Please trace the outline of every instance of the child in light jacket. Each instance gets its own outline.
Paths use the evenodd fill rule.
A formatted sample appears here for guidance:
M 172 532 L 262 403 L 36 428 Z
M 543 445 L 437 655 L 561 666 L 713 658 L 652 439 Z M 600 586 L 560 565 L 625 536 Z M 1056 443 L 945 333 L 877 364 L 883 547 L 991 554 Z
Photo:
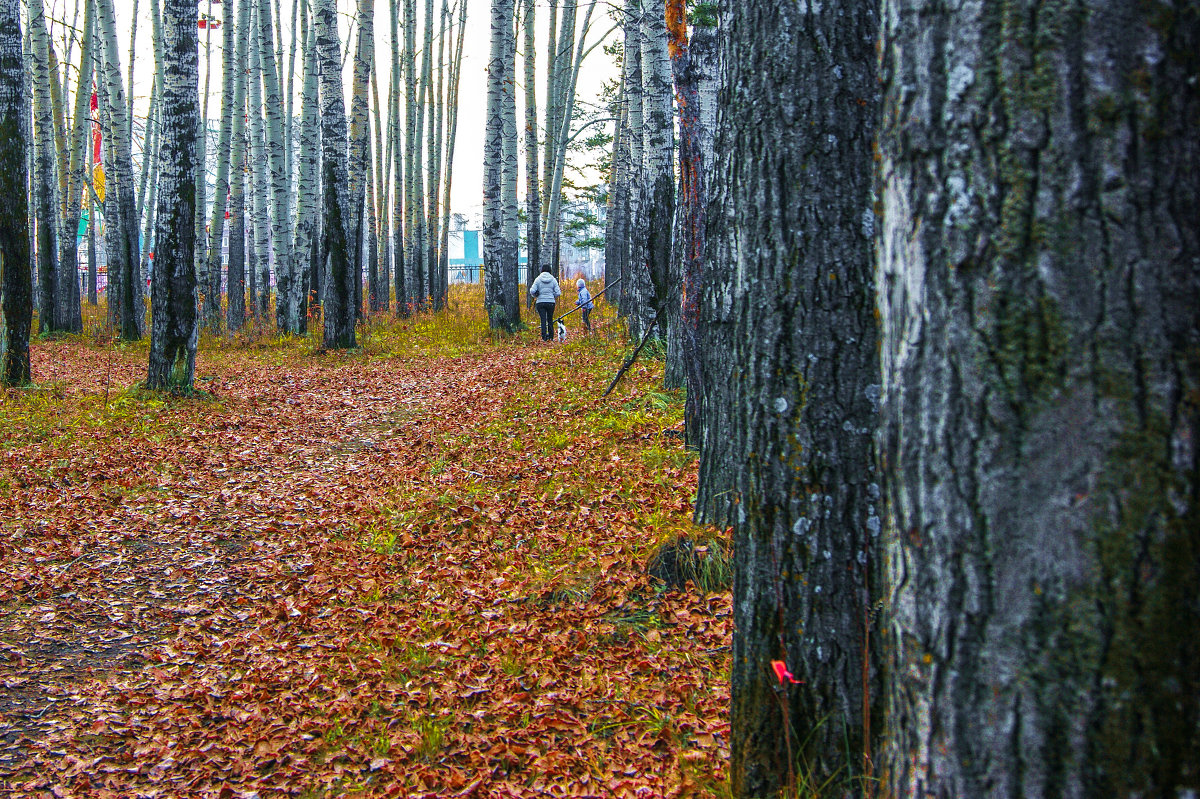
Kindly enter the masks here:
M 594 303 L 583 279 L 579 278 L 576 284 L 578 295 L 576 306 L 582 308 L 583 324 L 586 331 L 590 333 L 592 329 L 589 317 L 592 309 L 594 308 Z

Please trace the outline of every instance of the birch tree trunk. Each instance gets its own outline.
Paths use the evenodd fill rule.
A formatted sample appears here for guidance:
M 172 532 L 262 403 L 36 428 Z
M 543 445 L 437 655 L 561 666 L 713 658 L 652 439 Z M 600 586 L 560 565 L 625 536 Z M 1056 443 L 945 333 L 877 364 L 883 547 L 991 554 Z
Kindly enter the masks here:
M 511 332 L 519 322 L 519 301 L 516 295 L 517 289 L 515 253 L 510 253 L 505 234 L 504 191 L 504 143 L 505 127 L 507 60 L 512 52 L 510 44 L 513 34 L 514 0 L 491 0 L 491 45 L 488 69 L 487 111 L 484 160 L 484 268 L 485 302 L 491 328 Z
M 323 205 L 324 223 L 322 227 L 322 260 L 325 264 L 323 301 L 324 319 L 324 345 L 329 348 L 347 349 L 355 346 L 354 276 L 352 266 L 352 223 L 348 181 L 347 128 L 341 72 L 341 56 L 334 0 L 315 0 L 315 32 L 319 69 Z
M 80 69 L 75 91 L 75 103 L 71 122 L 69 152 L 66 158 L 66 172 L 59 181 L 64 190 L 61 200 L 63 219 L 59 237 L 60 261 L 67 290 L 67 327 L 75 332 L 83 331 L 78 269 L 78 232 L 83 210 L 84 172 L 87 166 L 88 134 L 92 124 L 88 112 L 92 90 L 92 71 L 90 67 L 94 59 L 94 24 L 93 3 L 85 0 L 83 28 L 80 55 Z
M 623 16 L 624 36 L 624 81 L 623 86 L 628 122 L 628 166 L 625 192 L 627 203 L 622 275 L 624 279 L 620 289 L 621 310 L 633 332 L 641 328 L 634 321 L 645 314 L 639 309 L 645 302 L 643 281 L 639 276 L 643 270 L 643 227 L 641 206 L 643 159 L 643 101 L 641 45 L 641 0 L 626 0 Z
M 162 100 L 162 132 L 159 203 L 156 213 L 155 264 L 152 280 L 152 323 L 147 388 L 185 393 L 192 391 L 198 333 L 198 290 L 195 266 L 197 135 L 200 123 L 198 89 L 198 38 L 195 0 L 165 0 L 163 9 L 164 77 Z
M 694 447 L 699 446 L 699 400 L 703 392 L 699 323 L 699 301 L 702 284 L 708 197 L 702 137 L 702 111 L 699 86 L 699 64 L 693 59 L 688 34 L 688 18 L 685 0 L 666 0 L 666 16 L 670 54 L 676 89 L 676 104 L 679 110 L 679 195 L 677 207 L 677 245 L 674 251 L 678 258 L 678 266 L 672 269 L 672 294 L 667 299 L 674 318 L 670 327 L 673 341 L 678 341 L 678 351 L 670 349 L 668 361 L 676 360 L 679 365 L 675 370 L 668 364 L 667 373 L 678 372 L 686 389 L 685 418 L 685 439 Z M 677 286 L 680 294 L 679 305 L 675 304 L 674 293 Z
M 134 191 L 134 183 L 125 92 L 121 76 L 113 0 L 95 0 L 98 30 L 103 46 L 104 95 L 105 109 L 101 119 L 107 121 L 108 186 L 105 206 L 106 226 L 110 233 L 106 238 L 110 286 L 115 281 L 117 290 L 108 292 L 110 311 L 121 338 L 128 341 L 142 339 L 145 324 L 144 285 L 138 272 L 140 250 Z
M 441 161 L 443 127 L 445 120 L 444 104 L 445 98 L 444 80 L 445 76 L 445 43 L 449 11 L 448 0 L 443 0 L 441 7 L 436 63 L 432 69 L 435 79 L 436 97 L 431 89 L 432 107 L 430 113 L 430 124 L 427 139 L 427 155 L 428 159 L 426 201 L 426 270 L 432 307 L 435 311 L 442 309 L 444 302 L 444 294 L 439 278 L 440 255 L 438 246 L 439 240 Z
M 390 236 L 390 222 L 388 200 L 390 185 L 390 158 L 385 153 L 385 146 L 390 146 L 390 137 L 385 141 L 383 129 L 383 115 L 379 97 L 379 66 L 377 58 L 373 65 L 371 84 L 373 112 L 375 158 L 373 169 L 375 183 L 374 192 L 374 234 L 377 246 L 376 250 L 375 277 L 371 292 L 374 303 L 370 309 L 374 312 L 388 310 L 390 306 L 390 284 L 388 255 Z
M 277 64 L 283 59 L 277 59 L 271 25 L 271 0 L 258 0 L 258 32 L 260 63 L 264 86 L 265 134 L 265 153 L 269 168 L 271 195 L 271 250 L 273 254 L 276 283 L 276 324 L 280 331 L 295 335 L 301 332 L 299 299 L 297 295 L 298 281 L 293 273 L 291 253 L 290 191 L 290 175 L 286 172 L 287 160 L 283 121 L 284 103 Z
M 301 37 L 303 41 L 302 85 L 298 175 L 295 234 L 293 250 L 299 272 L 302 268 L 307 277 L 301 301 L 302 321 L 307 329 L 307 303 L 313 298 L 318 286 L 313 285 L 314 263 L 320 268 L 322 264 L 319 259 L 320 243 L 317 234 L 317 220 L 319 189 L 319 167 L 321 148 L 319 106 L 318 68 L 315 31 L 309 22 L 306 6 L 302 5 L 300 12 Z
M 619 114 L 614 126 L 612 163 L 609 176 L 609 194 L 606 218 L 605 241 L 605 283 L 610 289 L 607 299 L 623 313 L 623 277 L 627 270 L 625 257 L 628 249 L 628 218 L 629 146 L 628 103 L 623 87 L 618 96 Z M 622 74 L 622 87 L 625 82 Z
M 1200 788 L 1200 610 L 1195 601 L 1200 572 L 1200 447 L 1200 147 L 1195 124 L 1200 117 L 1200 20 L 1192 3 L 1137 4 L 1104 0 L 946 4 L 914 0 L 884 2 L 882 180 L 879 280 L 882 337 L 887 558 L 892 588 L 889 744 L 883 763 L 889 795 L 1001 797 L 1187 797 Z
M 443 215 L 441 228 L 440 267 L 441 282 L 444 290 L 444 294 L 448 299 L 449 234 L 451 207 L 451 192 L 456 139 L 460 80 L 464 46 L 468 0 L 458 0 L 459 12 L 456 43 L 452 61 L 447 116 L 445 175 L 443 183 Z
M 526 277 L 526 288 L 531 287 L 537 273 L 537 267 L 541 262 L 541 208 L 540 173 L 538 161 L 538 110 L 536 86 L 536 0 L 523 0 L 523 5 L 525 108 L 526 213 L 527 264 Z M 527 297 L 527 306 L 532 306 L 532 299 Z
M 207 250 L 206 222 L 207 182 L 208 108 L 209 87 L 211 72 L 211 41 L 212 25 L 206 20 L 203 52 L 205 65 L 204 96 L 198 109 L 197 120 L 196 157 L 194 164 L 195 174 L 193 183 L 195 188 L 194 212 L 195 242 L 194 252 L 195 270 L 202 287 L 208 283 L 207 268 L 208 263 Z M 206 19 L 211 18 L 212 0 L 206 0 L 207 9 Z
M 230 190 L 230 167 L 233 144 L 235 108 L 239 113 L 245 107 L 244 80 L 238 80 L 238 71 L 244 63 L 244 32 L 237 27 L 239 4 L 244 4 L 247 0 L 225 0 L 223 19 L 222 98 L 221 115 L 216 154 L 216 169 L 212 210 L 208 234 L 207 265 L 203 273 L 207 279 L 203 289 L 202 325 L 208 330 L 217 332 L 221 321 L 221 306 L 220 302 L 222 241 L 225 234 L 227 201 Z
M 246 107 L 248 52 L 250 37 L 251 0 L 237 0 L 237 8 L 233 65 L 234 77 L 230 159 L 231 181 L 229 196 L 229 241 L 226 288 L 227 301 L 226 314 L 226 327 L 230 333 L 238 331 L 244 326 L 246 315 L 246 229 L 245 196 L 247 157 L 247 128 Z
M 502 267 L 506 287 L 511 285 L 516 313 L 511 319 L 513 325 L 519 324 L 520 298 L 516 294 L 519 281 L 519 211 L 517 191 L 519 175 L 518 147 L 519 143 L 516 110 L 516 64 L 515 1 L 506 27 L 502 113 L 503 123 L 501 207 L 502 219 L 501 227 Z
M 639 337 L 659 314 L 667 321 L 673 316 L 668 310 L 669 301 L 675 190 L 672 162 L 673 150 L 672 92 L 664 4 L 643 0 L 641 38 L 643 121 L 642 222 L 644 271 L 634 268 L 634 282 L 645 301 L 639 304 L 640 315 L 632 317 L 634 337 Z
M 550 266 L 557 275 L 561 238 L 562 190 L 565 173 L 571 126 L 574 117 L 575 93 L 582 61 L 600 42 L 588 47 L 586 43 L 596 3 L 589 3 L 576 43 L 575 36 L 575 4 L 570 2 L 564 9 L 564 23 L 558 39 L 562 56 L 567 59 L 570 53 L 574 53 L 574 61 L 566 60 L 556 67 L 557 83 L 554 100 L 553 127 L 546 132 L 553 142 L 553 147 L 545 178 L 548 182 L 546 193 L 543 240 L 541 246 L 542 266 Z
M 404 316 L 409 313 L 409 295 L 407 291 L 407 271 L 405 263 L 405 214 L 409 199 L 407 151 L 404 147 L 404 139 L 408 129 L 401 124 L 400 86 L 403 79 L 401 64 L 402 49 L 398 19 L 399 0 L 390 3 L 391 65 L 391 97 L 392 143 L 393 203 L 391 216 L 392 230 L 391 242 L 397 315 Z M 404 0 L 406 9 L 409 0 Z
M 373 0 L 357 0 L 357 40 L 354 59 L 349 130 L 349 183 L 351 244 L 353 260 L 356 314 L 361 315 L 362 304 L 360 300 L 363 268 L 366 254 L 364 247 L 367 237 L 365 221 L 369 183 L 368 176 L 371 155 L 370 141 L 368 93 L 374 60 Z
M 32 326 L 33 288 L 29 257 L 30 245 L 27 223 L 28 174 L 27 161 L 28 129 L 30 113 L 29 96 L 26 90 L 26 66 L 23 51 L 19 0 L 0 0 L 0 195 L 7 198 L 0 206 L 0 353 L 0 385 L 19 386 L 31 383 L 31 374 L 29 341 Z
M 40 298 L 39 309 L 39 333 L 64 330 L 60 280 L 58 236 L 60 230 L 54 140 L 54 124 L 51 101 L 51 81 L 55 79 L 50 72 L 49 37 L 46 27 L 44 7 L 41 0 L 29 0 L 30 78 L 32 86 L 34 146 L 34 169 L 32 185 L 37 237 L 36 244 Z
M 252 313 L 262 323 L 269 318 L 271 293 L 270 266 L 271 257 L 268 190 L 269 186 L 267 159 L 266 134 L 263 118 L 262 80 L 263 76 L 263 43 L 259 32 L 258 3 L 251 10 L 248 87 L 249 147 L 251 198 L 250 232 L 253 239 L 253 260 L 255 269 Z
M 874 703 L 879 703 L 878 672 L 867 638 L 874 601 L 883 593 L 876 577 L 879 491 L 873 442 L 879 388 L 871 230 L 876 81 L 873 56 L 878 26 L 874 3 L 784 5 L 770 0 L 746 0 L 728 9 L 726 106 L 719 111 L 719 127 L 728 133 L 718 176 L 729 212 L 717 230 L 716 257 L 723 277 L 709 296 L 732 309 L 734 332 L 730 359 L 710 364 L 711 394 L 732 424 L 718 433 L 730 438 L 725 468 L 734 492 L 734 626 L 731 717 L 732 785 L 734 796 L 772 796 L 805 785 L 868 786 Z M 660 121 L 647 120 L 647 162 L 652 175 L 662 147 Z M 773 672 L 771 661 L 782 661 L 802 684 L 792 684 Z M 652 57 L 642 59 L 645 71 L 656 72 Z M 653 41 L 656 23 L 642 28 Z M 659 257 L 652 234 L 650 260 Z
M 422 289 L 416 277 L 417 263 L 419 249 L 416 237 L 416 219 L 420 205 L 418 193 L 420 162 L 420 106 L 417 96 L 418 82 L 416 72 L 415 55 L 417 47 L 417 17 L 415 0 L 404 0 L 404 48 L 403 57 L 405 92 L 404 179 L 405 282 L 408 305 L 407 311 L 418 309 L 423 299 Z

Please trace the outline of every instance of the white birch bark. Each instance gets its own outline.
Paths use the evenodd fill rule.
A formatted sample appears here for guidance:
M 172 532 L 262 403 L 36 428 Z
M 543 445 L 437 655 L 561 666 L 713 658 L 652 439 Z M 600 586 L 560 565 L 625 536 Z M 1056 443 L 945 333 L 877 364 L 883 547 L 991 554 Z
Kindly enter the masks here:
M 198 297 L 195 264 L 195 190 L 199 124 L 198 71 L 198 38 L 195 0 L 165 0 L 163 38 L 166 57 L 162 104 L 162 133 L 159 204 L 156 214 L 156 263 L 152 281 L 152 325 L 147 388 L 186 392 L 192 391 L 198 333 Z
M 484 161 L 484 227 L 483 232 L 485 303 L 491 328 L 512 331 L 519 321 L 519 303 L 516 296 L 517 287 L 515 258 L 510 258 L 505 234 L 504 193 L 504 155 L 507 61 L 511 53 L 510 43 L 513 37 L 514 0 L 491 0 L 491 44 L 488 71 L 487 108 Z
M 463 54 L 468 0 L 459 0 L 458 30 L 451 70 L 446 140 L 445 171 L 443 183 L 443 214 L 441 231 L 440 264 L 440 272 L 443 286 L 448 294 L 448 241 L 451 207 L 451 192 L 456 139 L 459 97 L 459 89 Z
M 267 320 L 269 313 L 271 289 L 270 280 L 270 261 L 269 184 L 265 125 L 263 119 L 262 74 L 263 41 L 257 33 L 259 29 L 258 3 L 252 10 L 249 56 L 248 91 L 248 108 L 250 147 L 249 153 L 251 178 L 251 234 L 253 238 L 256 264 L 255 284 L 256 294 L 253 304 L 253 314 L 261 320 Z
M 95 0 L 99 36 L 103 44 L 103 73 L 105 108 L 102 120 L 107 120 L 107 199 L 105 203 L 105 216 L 110 235 L 106 237 L 110 283 L 117 276 L 117 293 L 109 292 L 109 305 L 120 336 L 125 340 L 138 340 L 145 334 L 144 285 L 137 273 L 139 259 L 138 222 L 135 211 L 134 183 L 125 90 L 120 69 L 117 33 L 113 0 Z
M 361 296 L 362 272 L 365 261 L 365 221 L 370 153 L 370 142 L 368 93 L 374 58 L 373 0 L 357 0 L 357 37 L 352 81 L 349 140 L 349 181 L 351 248 L 355 285 L 355 311 L 361 315 Z
M 317 72 L 316 38 L 304 3 L 300 10 L 300 30 L 303 43 L 300 120 L 298 177 L 293 250 L 298 275 L 303 275 L 301 297 L 301 320 L 307 328 L 307 306 L 314 288 L 312 284 L 319 175 L 320 141 Z
M 351 260 L 352 251 L 347 147 L 348 139 L 341 69 L 341 57 L 334 0 L 315 0 L 315 26 L 319 71 L 323 200 L 322 251 L 325 268 L 323 299 L 324 321 L 324 343 L 326 347 L 343 349 L 355 346 L 354 278 Z
M 523 58 L 525 90 L 525 157 L 526 179 L 526 222 L 527 258 L 526 287 L 531 286 L 541 262 L 541 211 L 542 193 L 540 189 L 538 122 L 538 109 L 536 83 L 536 0 L 524 0 L 523 18 L 524 46 Z M 527 305 L 532 305 L 532 299 L 527 297 Z
M 546 193 L 549 201 L 545 219 L 542 246 L 542 264 L 551 266 L 557 272 L 561 240 L 562 188 L 564 179 L 568 149 L 571 139 L 571 124 L 573 120 L 577 83 L 583 60 L 602 42 L 586 47 L 596 3 L 592 1 L 587 8 L 576 47 L 572 41 L 571 49 L 575 54 L 573 63 L 563 66 L 561 92 L 555 101 L 556 110 L 555 130 L 546 132 L 554 144 L 553 159 L 546 177 L 550 182 Z
M 30 44 L 30 80 L 32 88 L 34 164 L 31 183 L 34 213 L 37 220 L 36 250 L 39 296 L 39 333 L 63 330 L 62 291 L 57 237 L 61 229 L 59 220 L 54 139 L 54 126 L 51 95 L 50 46 L 42 0 L 29 0 L 28 10 L 29 18 L 28 33 Z
M 0 143 L 0 192 L 10 200 L 0 205 L 0 251 L 4 259 L 4 268 L 0 270 L 0 385 L 13 386 L 28 384 L 31 379 L 29 342 L 32 322 L 33 294 L 32 273 L 29 267 L 30 239 L 27 226 L 27 196 L 28 171 L 26 158 L 30 109 L 26 81 L 26 64 L 23 52 L 19 0 L 0 0 Z
M 238 4 L 244 4 L 247 0 L 224 0 L 222 40 L 223 49 L 222 72 L 222 99 L 220 125 L 217 144 L 213 203 L 208 233 L 207 265 L 203 273 L 206 279 L 202 289 L 203 300 L 202 323 L 205 328 L 215 332 L 219 327 L 221 319 L 220 293 L 221 253 L 226 220 L 225 216 L 230 185 L 230 169 L 235 109 L 244 108 L 244 81 L 237 81 L 238 47 L 243 48 L 236 23 Z
M 72 306 L 80 305 L 77 274 L 77 233 L 82 215 L 83 203 L 84 172 L 86 168 L 88 140 L 91 123 L 88 112 L 92 87 L 92 69 L 86 68 L 79 70 L 70 135 L 70 142 L 65 174 L 60 182 L 65 187 L 62 202 L 62 229 L 59 237 L 60 249 L 60 262 L 64 270 L 71 270 L 73 298 Z M 93 3 L 85 0 L 84 16 L 80 54 L 81 64 L 90 65 L 93 59 L 94 37 Z M 78 329 L 82 330 L 81 308 L 71 308 L 72 323 L 78 315 Z
M 513 293 L 519 280 L 519 216 L 517 190 L 519 179 L 519 143 L 516 116 L 516 58 L 515 1 L 512 16 L 505 29 L 505 49 L 502 113 L 503 125 L 502 168 L 502 228 L 501 232 L 503 265 L 506 284 Z M 513 324 L 520 320 L 514 316 Z M 520 310 L 519 298 L 516 307 Z M 511 269 L 511 280 L 508 274 Z
M 263 100 L 266 120 L 265 135 L 265 152 L 269 168 L 271 195 L 270 211 L 272 248 L 276 281 L 276 323 L 280 331 L 295 334 L 300 333 L 299 304 L 294 287 L 296 281 L 291 262 L 290 197 L 290 176 L 286 171 L 286 148 L 284 140 L 283 119 L 284 105 L 277 66 L 278 62 L 272 38 L 271 15 L 271 0 L 258 0 L 258 31 L 264 91 Z
M 673 88 L 672 71 L 669 56 L 664 4 L 655 2 L 643 2 L 641 50 L 643 91 L 643 144 L 642 199 L 645 272 L 634 270 L 635 284 L 641 283 L 640 294 L 647 301 L 640 304 L 639 335 L 666 306 L 669 293 L 675 185 L 673 170 L 674 135 L 672 106 Z
M 429 287 L 429 294 L 434 310 L 440 310 L 443 304 L 443 293 L 438 274 L 439 254 L 438 241 L 442 135 L 445 118 L 444 106 L 445 96 L 444 84 L 445 72 L 445 42 L 449 12 L 448 0 L 442 0 L 436 62 L 433 68 L 434 83 L 431 92 L 432 105 L 430 113 L 430 124 L 427 139 L 427 153 L 426 226 L 425 243 L 426 265 L 425 270 Z
M 408 312 L 417 309 L 423 297 L 421 287 L 416 278 L 416 263 L 418 248 L 416 236 L 416 220 L 418 213 L 418 178 L 420 166 L 420 132 L 418 122 L 420 110 L 417 95 L 418 80 L 416 72 L 415 53 L 417 46 L 417 17 L 415 0 L 404 0 L 404 45 L 403 60 L 405 91 L 404 177 L 405 181 L 404 220 L 405 242 L 405 281 Z
M 234 78 L 230 159 L 229 218 L 229 254 L 227 268 L 226 305 L 226 327 L 229 332 L 239 331 L 245 322 L 246 302 L 246 228 L 245 197 L 247 140 L 246 109 L 248 53 L 250 33 L 250 12 L 251 0 L 237 0 L 237 10 L 234 34 L 235 40 L 232 70 Z
M 391 62 L 391 133 L 393 192 L 391 249 L 397 314 L 403 316 L 409 312 L 409 295 L 407 291 L 407 271 L 405 261 L 405 237 L 404 230 L 405 210 L 409 197 L 407 180 L 407 151 L 404 147 L 404 137 L 408 128 L 402 127 L 401 118 L 400 87 L 403 79 L 402 70 L 402 49 L 399 20 L 399 0 L 390 3 Z
M 371 310 L 376 312 L 390 308 L 388 244 L 390 237 L 390 222 L 388 198 L 390 185 L 390 131 L 385 141 L 383 126 L 383 115 L 379 97 L 379 64 L 377 59 L 373 66 L 370 89 L 372 94 L 374 133 L 374 162 L 373 166 L 376 251 L 376 277 L 371 294 L 375 303 Z

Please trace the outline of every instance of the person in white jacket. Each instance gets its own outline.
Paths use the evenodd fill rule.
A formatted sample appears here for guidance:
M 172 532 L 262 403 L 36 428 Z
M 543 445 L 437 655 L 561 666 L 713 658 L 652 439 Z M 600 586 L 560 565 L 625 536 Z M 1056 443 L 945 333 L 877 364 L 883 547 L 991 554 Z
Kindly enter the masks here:
M 529 294 L 535 303 L 541 320 L 541 336 L 543 341 L 549 341 L 553 339 L 553 321 L 556 302 L 556 298 L 562 294 L 561 289 L 557 280 L 551 273 L 549 266 L 544 266 L 530 288 Z

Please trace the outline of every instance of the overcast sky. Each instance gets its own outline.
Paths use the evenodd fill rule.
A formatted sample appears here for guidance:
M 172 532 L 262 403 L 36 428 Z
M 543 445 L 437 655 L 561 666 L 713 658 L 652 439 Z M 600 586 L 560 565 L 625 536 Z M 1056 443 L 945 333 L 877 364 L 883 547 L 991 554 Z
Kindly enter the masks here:
M 471 213 L 482 201 L 482 160 L 486 103 L 486 69 L 490 45 L 490 0 L 469 0 L 467 23 L 451 206 L 455 212 Z M 149 97 L 153 69 L 148 10 L 150 0 L 137 0 L 136 59 L 134 74 L 135 115 L 144 116 Z M 616 76 L 616 67 L 602 49 L 596 49 L 584 64 L 578 87 L 578 99 L 584 103 L 596 102 L 604 81 Z M 376 57 L 381 81 L 380 102 L 386 105 L 390 43 L 388 0 L 375 0 Z M 210 46 L 211 70 L 208 115 L 214 126 L 220 114 L 221 68 L 221 30 L 212 31 Z M 122 39 L 121 52 L 123 74 L 128 70 L 129 39 L 136 0 L 114 0 Z M 549 6 L 542 0 L 537 7 L 539 28 L 538 87 L 539 103 L 543 103 L 546 30 Z M 351 47 L 353 0 L 338 0 L 343 47 Z M 606 4 L 598 2 L 589 41 L 608 32 L 612 26 Z M 51 17 L 72 20 L 78 0 L 52 0 Z M 285 42 L 290 42 L 292 0 L 280 0 L 286 17 L 283 22 Z M 205 78 L 204 45 L 206 31 L 200 31 L 201 42 L 200 89 L 203 93 Z M 223 19 L 223 4 L 212 2 L 212 15 Z M 523 114 L 523 84 L 518 86 L 518 114 Z M 350 59 L 346 59 L 345 90 L 350 91 Z M 299 92 L 300 63 L 297 57 L 295 92 Z M 519 83 L 523 77 L 523 66 L 519 59 L 517 69 Z M 200 12 L 207 12 L 208 0 L 200 0 Z M 435 14 L 440 13 L 440 0 L 435 1 Z M 417 5 L 423 10 L 424 0 L 418 0 Z M 78 45 L 73 60 L 78 60 Z M 60 41 L 61 30 L 54 35 Z M 583 10 L 578 13 L 582 23 Z

